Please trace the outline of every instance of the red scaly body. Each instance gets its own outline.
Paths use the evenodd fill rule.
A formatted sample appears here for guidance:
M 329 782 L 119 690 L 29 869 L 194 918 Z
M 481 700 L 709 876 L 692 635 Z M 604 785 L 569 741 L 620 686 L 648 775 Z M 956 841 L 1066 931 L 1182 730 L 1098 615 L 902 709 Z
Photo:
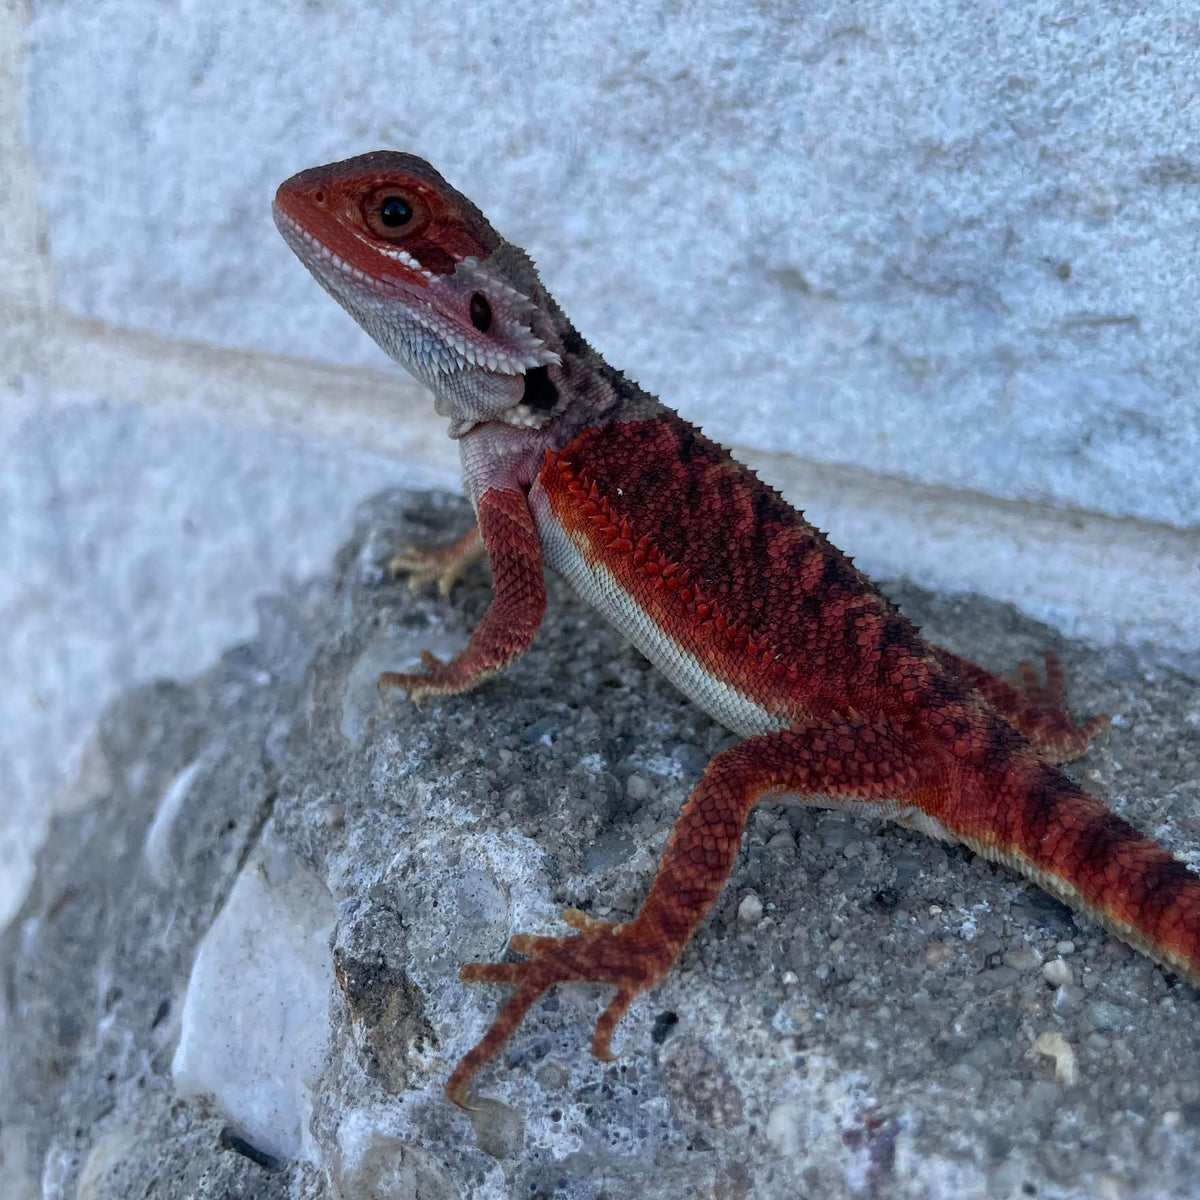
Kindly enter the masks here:
M 426 656 L 424 672 L 381 677 L 417 697 L 463 692 L 504 668 L 530 646 L 545 608 L 544 564 L 560 572 L 684 691 L 746 740 L 713 758 L 676 823 L 645 902 L 633 921 L 611 925 L 568 911 L 569 937 L 513 936 L 521 962 L 466 964 L 462 979 L 509 984 L 514 993 L 481 1042 L 455 1067 L 446 1090 L 461 1105 L 477 1068 L 497 1053 L 539 995 L 559 981 L 584 980 L 612 984 L 617 992 L 597 1024 L 592 1051 L 607 1058 L 614 1025 L 636 995 L 665 974 L 725 884 L 751 807 L 765 795 L 838 805 L 894 819 L 1012 866 L 1192 981 L 1200 983 L 1200 878 L 1061 774 L 1052 764 L 1080 754 L 1106 720 L 1073 725 L 1061 708 L 1061 671 L 1049 655 L 1045 684 L 1023 663 L 1018 688 L 928 643 L 824 535 L 726 452 L 606 364 L 580 337 L 541 285 L 533 265 L 427 164 L 408 155 L 379 152 L 303 172 L 280 187 L 274 212 L 282 234 L 321 283 L 389 352 L 429 385 L 461 448 L 466 486 L 478 514 L 478 531 L 447 548 L 397 554 L 394 569 L 447 591 L 465 564 L 486 550 L 497 594 L 464 651 L 448 664 Z

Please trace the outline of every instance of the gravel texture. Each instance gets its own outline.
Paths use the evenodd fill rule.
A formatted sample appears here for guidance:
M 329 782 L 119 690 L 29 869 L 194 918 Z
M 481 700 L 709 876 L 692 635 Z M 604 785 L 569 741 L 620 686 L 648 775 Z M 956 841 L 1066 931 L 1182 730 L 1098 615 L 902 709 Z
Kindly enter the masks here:
M 618 1061 L 600 1065 L 585 1053 L 602 990 L 567 986 L 539 1004 L 499 1060 L 480 1073 L 470 1117 L 444 1101 L 440 1084 L 495 1011 L 500 991 L 458 982 L 460 961 L 497 955 L 511 931 L 558 931 L 557 910 L 572 903 L 601 918 L 633 914 L 674 817 L 707 757 L 730 740 L 556 582 L 542 635 L 524 660 L 476 694 L 415 708 L 400 695 L 377 696 L 375 673 L 460 644 L 490 596 L 482 570 L 442 602 L 385 580 L 382 565 L 400 543 L 447 538 L 468 520 L 465 505 L 442 496 L 397 491 L 368 503 L 331 576 L 261 601 L 259 632 L 190 682 L 135 687 L 108 706 L 84 765 L 94 802 L 56 820 L 25 905 L 0 939 L 0 1191 L 6 1198 L 447 1197 L 1122 1197 L 1193 1196 L 1200 1152 L 1200 995 L 1005 870 L 902 830 L 801 808 L 765 807 L 754 813 L 730 885 L 669 979 L 636 1004 L 617 1032 Z M 1200 862 L 1200 717 L 1195 680 L 1122 648 L 1093 651 L 982 599 L 940 597 L 900 584 L 887 589 L 934 639 L 997 670 L 1051 647 L 1065 660 L 1074 712 L 1110 711 L 1114 730 L 1071 770 L 1122 814 Z M 276 1009 L 238 1000 L 276 989 Z

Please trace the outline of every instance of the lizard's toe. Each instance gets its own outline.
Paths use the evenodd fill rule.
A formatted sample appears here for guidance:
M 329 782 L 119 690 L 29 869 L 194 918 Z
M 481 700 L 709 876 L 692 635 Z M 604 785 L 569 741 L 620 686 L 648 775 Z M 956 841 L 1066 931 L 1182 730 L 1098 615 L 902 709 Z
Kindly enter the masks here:
M 465 553 L 460 543 L 448 546 L 434 547 L 406 546 L 390 558 L 387 565 L 387 574 L 391 580 L 407 579 L 410 590 L 414 593 L 432 582 L 442 597 L 448 596 L 478 555 L 472 550 Z
M 546 990 L 559 983 L 574 981 L 613 985 L 618 990 L 596 1023 L 591 1052 L 604 1061 L 612 1058 L 611 1039 L 616 1026 L 638 992 L 654 984 L 669 969 L 675 950 L 662 944 L 661 936 L 652 930 L 642 931 L 636 922 L 618 924 L 596 920 L 575 909 L 567 909 L 563 918 L 580 932 L 560 937 L 517 933 L 510 940 L 511 949 L 528 957 L 518 963 L 467 963 L 460 970 L 460 978 L 467 982 L 503 983 L 516 989 L 479 1044 L 460 1061 L 447 1084 L 447 1092 L 455 1102 L 463 1105 L 471 1078 L 477 1069 L 497 1053 L 520 1024 L 529 1008 Z
M 421 650 L 420 657 L 424 672 L 384 672 L 379 675 L 376 685 L 379 689 L 392 688 L 408 691 L 409 699 L 419 707 L 427 697 L 452 694 L 460 690 L 450 678 L 447 669 L 449 665 L 426 650 Z
M 411 591 L 416 592 L 425 584 L 438 580 L 442 572 L 442 567 L 436 557 L 426 551 L 410 546 L 402 549 L 390 558 L 387 565 L 387 576 L 393 580 L 406 579 Z

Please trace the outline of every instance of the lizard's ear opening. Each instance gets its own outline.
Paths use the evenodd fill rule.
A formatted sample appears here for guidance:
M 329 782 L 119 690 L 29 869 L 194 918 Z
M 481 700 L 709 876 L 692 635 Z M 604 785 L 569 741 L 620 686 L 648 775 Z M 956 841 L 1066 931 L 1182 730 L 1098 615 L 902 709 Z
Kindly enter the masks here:
M 548 367 L 544 365 L 526 371 L 523 395 L 520 404 L 533 412 L 551 412 L 558 403 L 558 390 L 553 381 L 549 378 Z

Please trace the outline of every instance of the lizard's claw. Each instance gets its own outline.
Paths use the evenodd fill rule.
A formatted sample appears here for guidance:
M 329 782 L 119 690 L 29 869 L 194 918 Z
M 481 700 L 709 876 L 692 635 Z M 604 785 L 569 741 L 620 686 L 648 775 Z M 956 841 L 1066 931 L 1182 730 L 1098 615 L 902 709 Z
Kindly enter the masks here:
M 503 983 L 516 989 L 484 1037 L 458 1064 L 445 1085 L 451 1101 L 465 1108 L 467 1091 L 475 1071 L 501 1049 L 535 1001 L 554 984 L 576 981 L 613 985 L 618 990 L 597 1021 L 591 1047 L 594 1056 L 604 1061 L 612 1060 L 611 1039 L 616 1025 L 638 992 L 653 985 L 670 967 L 677 951 L 664 944 L 660 933 L 640 927 L 638 920 L 618 924 L 596 920 L 573 908 L 563 912 L 563 920 L 580 932 L 562 937 L 518 934 L 510 939 L 511 950 L 529 956 L 521 962 L 489 962 L 467 963 L 459 970 L 462 981 Z
M 468 564 L 454 559 L 448 563 L 439 551 L 417 547 L 406 547 L 394 555 L 388 562 L 387 571 L 389 578 L 395 580 L 406 578 L 411 592 L 415 593 L 428 583 L 436 583 L 438 593 L 444 597 L 449 595 L 453 587 L 461 578 Z
M 407 690 L 410 699 L 419 707 L 427 697 L 450 694 L 460 689 L 455 688 L 448 676 L 447 668 L 451 665 L 438 658 L 427 650 L 422 650 L 419 657 L 425 672 L 382 672 L 378 678 L 377 685 L 380 689 L 395 688 Z
M 421 651 L 420 659 L 425 672 L 384 672 L 377 678 L 378 688 L 399 688 L 407 691 L 410 699 L 419 707 L 426 698 L 457 695 L 472 689 L 497 672 L 495 667 L 479 666 L 469 650 L 445 662 L 426 650 Z

